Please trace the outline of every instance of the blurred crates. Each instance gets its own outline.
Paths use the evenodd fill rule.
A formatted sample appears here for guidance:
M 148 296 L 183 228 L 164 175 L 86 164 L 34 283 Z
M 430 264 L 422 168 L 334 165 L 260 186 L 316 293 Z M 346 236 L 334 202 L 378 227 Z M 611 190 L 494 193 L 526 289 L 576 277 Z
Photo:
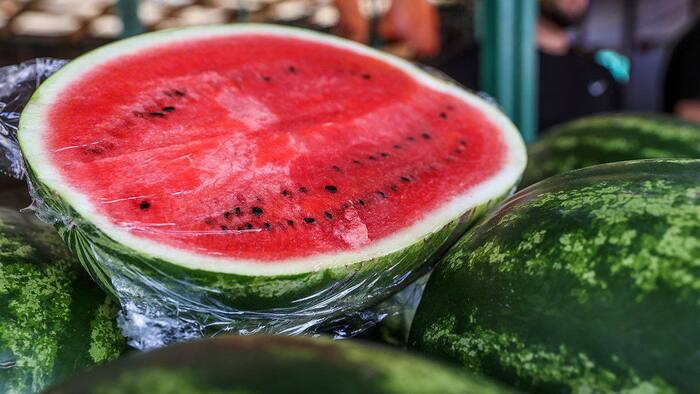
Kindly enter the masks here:
M 117 0 L 0 0 L 0 66 L 39 56 L 47 56 L 63 58 L 72 58 L 90 49 L 122 36 L 123 24 L 118 13 Z M 330 32 L 337 23 L 340 15 L 331 0 L 140 0 L 138 6 L 138 18 L 146 31 L 216 23 L 249 22 L 279 23 Z M 454 45 L 455 31 L 463 30 L 465 20 L 463 3 L 468 0 L 435 0 L 441 10 L 445 43 Z M 386 11 L 390 4 L 390 0 L 362 0 L 361 8 L 367 15 L 376 16 Z
M 327 1 L 291 0 L 286 1 L 274 0 L 143 0 L 139 2 L 138 15 L 146 30 L 150 30 L 206 24 L 245 21 L 289 23 L 297 23 L 313 28 L 329 28 L 337 22 L 337 10 Z M 0 37 L 4 39 L 59 38 L 75 42 L 81 40 L 118 38 L 122 31 L 121 24 L 115 5 L 117 0 L 0 0 Z

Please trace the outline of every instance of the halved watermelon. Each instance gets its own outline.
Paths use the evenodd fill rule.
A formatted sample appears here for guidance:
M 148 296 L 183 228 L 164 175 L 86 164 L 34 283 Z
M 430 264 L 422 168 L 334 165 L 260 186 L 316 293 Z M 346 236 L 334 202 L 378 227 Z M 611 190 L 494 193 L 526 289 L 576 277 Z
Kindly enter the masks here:
M 480 212 L 509 193 L 520 177 L 526 162 L 524 145 L 514 125 L 494 107 L 456 86 L 433 77 L 409 63 L 352 42 L 299 29 L 256 25 L 198 27 L 147 34 L 102 47 L 72 62 L 42 84 L 21 115 L 18 136 L 30 175 L 43 202 L 65 219 L 56 222 L 64 238 L 96 278 L 118 295 L 124 280 L 142 287 L 158 287 L 178 309 L 189 302 L 199 308 L 231 306 L 247 310 L 327 308 L 333 310 L 370 303 L 396 289 L 461 231 Z

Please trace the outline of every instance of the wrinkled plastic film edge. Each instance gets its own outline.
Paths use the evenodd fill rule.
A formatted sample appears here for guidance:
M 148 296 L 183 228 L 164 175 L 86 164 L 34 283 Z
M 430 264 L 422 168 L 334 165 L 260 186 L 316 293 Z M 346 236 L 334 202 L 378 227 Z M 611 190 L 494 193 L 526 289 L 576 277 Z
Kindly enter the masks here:
M 419 255 L 396 254 L 384 270 L 377 270 L 356 268 L 330 286 L 302 299 L 295 299 L 289 307 L 264 311 L 238 309 L 222 301 L 221 290 L 198 285 L 193 279 L 172 275 L 151 260 L 113 241 L 93 225 L 81 218 L 67 203 L 37 182 L 33 174 L 24 167 L 17 139 L 17 128 L 21 111 L 41 82 L 67 63 L 62 59 L 36 59 L 14 66 L 0 68 L 0 146 L 7 164 L 2 167 L 8 174 L 19 178 L 26 177 L 33 200 L 32 209 L 39 218 L 53 225 L 96 282 L 118 299 L 122 308 L 119 324 L 130 345 L 138 349 L 149 349 L 198 337 L 228 333 L 244 334 L 265 333 L 291 335 L 333 332 L 338 338 L 355 336 L 389 317 L 403 316 L 406 312 L 405 304 L 414 309 L 415 296 L 406 301 L 402 293 L 388 301 L 381 302 L 430 270 L 438 258 L 478 218 L 495 205 L 473 209 L 452 223 L 448 229 L 432 234 L 430 242 L 435 244 L 439 252 L 411 251 Z M 407 260 L 412 265 L 406 270 Z
M 47 58 L 37 58 L 17 65 L 13 65 L 0 68 L 0 150 L 2 154 L 0 160 L 0 172 L 21 180 L 26 175 L 17 139 L 17 129 L 21 110 L 29 100 L 34 92 L 43 81 L 66 64 L 66 60 Z

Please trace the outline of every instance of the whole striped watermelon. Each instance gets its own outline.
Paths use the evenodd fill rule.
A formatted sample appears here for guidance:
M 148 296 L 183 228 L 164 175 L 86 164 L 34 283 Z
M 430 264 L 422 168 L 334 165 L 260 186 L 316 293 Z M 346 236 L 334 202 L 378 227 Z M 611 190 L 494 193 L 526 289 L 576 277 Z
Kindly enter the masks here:
M 61 240 L 50 226 L 46 226 L 29 216 L 4 208 L 0 208 L 0 393 L 26 393 L 39 391 L 47 385 L 65 378 L 87 367 L 116 358 L 124 350 L 125 344 L 116 325 L 117 306 L 107 298 L 66 250 Z
M 376 394 L 485 394 L 510 392 L 479 378 L 467 375 L 454 368 L 379 346 L 372 346 L 350 341 L 333 341 L 323 338 L 258 336 L 229 336 L 185 343 L 125 358 L 91 371 L 53 389 L 49 389 L 47 393 L 81 393 L 144 394 L 165 393 L 174 394 L 207 393 L 276 394 L 298 393 L 311 394 Z
M 413 323 L 409 347 L 444 358 L 526 390 L 541 393 L 600 393 L 604 392 L 649 393 L 700 392 L 700 160 L 644 160 L 594 166 L 547 179 L 517 194 L 451 250 L 431 277 Z
M 700 158 L 700 126 L 661 114 L 633 114 L 618 113 L 592 116 L 569 122 L 554 127 L 535 143 L 529 147 L 527 168 L 521 185 L 526 186 L 548 177 L 567 171 L 597 164 L 638 159 L 669 158 Z

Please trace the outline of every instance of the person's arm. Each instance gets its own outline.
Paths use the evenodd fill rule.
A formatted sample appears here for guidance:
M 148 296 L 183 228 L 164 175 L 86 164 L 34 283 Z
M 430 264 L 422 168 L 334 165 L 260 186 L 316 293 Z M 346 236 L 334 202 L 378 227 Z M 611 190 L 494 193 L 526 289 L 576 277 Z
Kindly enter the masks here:
M 378 26 L 380 35 L 386 40 L 400 43 L 412 49 L 418 57 L 428 57 L 436 55 L 440 49 L 439 17 L 436 8 L 426 0 L 393 0 L 391 7 Z
M 674 110 L 675 114 L 684 119 L 693 122 L 700 124 L 700 100 L 690 100 L 686 99 L 678 102 L 675 106 Z
M 440 48 L 439 18 L 436 8 L 426 0 L 393 0 L 390 9 L 379 21 L 378 32 L 381 37 L 391 45 L 388 49 L 399 51 L 404 57 L 429 57 L 437 54 Z M 361 11 L 358 0 L 335 0 L 335 5 L 341 15 L 336 30 L 338 35 L 363 43 L 368 43 L 370 27 L 368 18 Z
M 369 35 L 370 27 L 368 18 L 365 17 L 360 9 L 358 0 L 335 0 L 335 5 L 339 12 L 339 19 L 336 28 L 336 34 L 349 39 L 362 43 L 367 44 L 369 40 Z

